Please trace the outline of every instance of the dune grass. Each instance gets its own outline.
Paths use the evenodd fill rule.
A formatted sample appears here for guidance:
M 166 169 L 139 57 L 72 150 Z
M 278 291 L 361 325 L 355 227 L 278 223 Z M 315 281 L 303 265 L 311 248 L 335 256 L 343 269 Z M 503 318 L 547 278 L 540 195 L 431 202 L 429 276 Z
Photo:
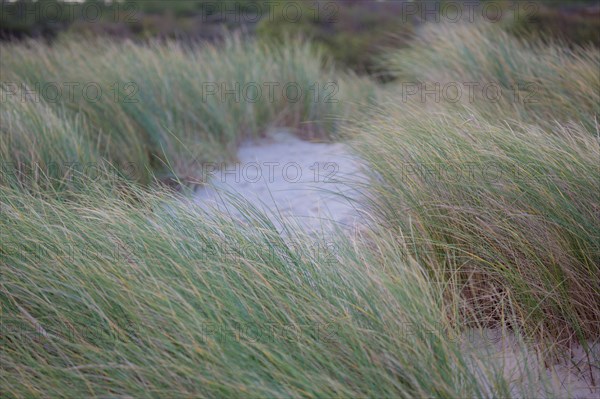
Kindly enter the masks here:
M 70 120 L 43 104 L 35 103 L 20 103 L 9 97 L 4 88 L 0 86 L 0 95 L 7 99 L 2 104 L 0 111 L 2 138 L 0 142 L 0 154 L 2 154 L 2 183 L 7 184 L 20 173 L 27 174 L 28 172 L 19 170 L 26 164 L 34 164 L 45 165 L 51 162 L 66 163 L 71 158 L 80 159 L 86 163 L 96 159 L 96 154 L 90 143 L 87 128 L 74 118 Z M 14 176 L 9 176 L 12 170 Z
M 67 202 L 51 198 L 43 199 L 13 188 L 0 187 L 3 216 L 1 220 L 3 277 L 0 298 L 3 314 L 1 385 L 4 397 L 79 397 L 83 396 L 140 397 L 456 397 L 509 396 L 516 386 L 522 392 L 538 392 L 544 385 L 529 379 L 514 382 L 504 376 L 493 359 L 464 351 L 458 332 L 448 321 L 441 295 L 447 295 L 423 268 L 383 235 L 369 233 L 352 240 L 344 236 L 306 237 L 301 232 L 283 238 L 266 217 L 242 201 L 238 203 L 246 223 L 241 224 L 224 216 L 209 215 L 165 193 L 143 191 L 131 185 L 119 198 L 112 189 L 93 184 Z M 335 242 L 335 251 L 315 250 L 315 244 Z
M 507 36 L 497 27 L 472 24 L 451 26 L 435 25 L 425 27 L 413 48 L 388 55 L 389 68 L 401 79 L 391 89 L 388 101 L 375 109 L 360 127 L 352 130 L 357 140 L 357 149 L 372 168 L 368 188 L 372 210 L 383 224 L 395 231 L 399 242 L 405 242 L 409 252 L 424 267 L 446 274 L 446 280 L 461 289 L 465 307 L 478 311 L 477 319 L 496 326 L 504 323 L 501 314 L 507 311 L 518 316 L 516 328 L 545 339 L 563 342 L 599 337 L 600 315 L 600 169 L 600 129 L 598 123 L 600 58 L 597 50 L 585 49 L 566 50 L 557 46 L 527 45 Z M 481 97 L 457 103 L 416 98 L 400 102 L 396 93 L 406 75 L 423 82 L 497 82 L 506 89 L 516 82 L 536 81 L 543 90 L 538 92 L 539 102 L 533 105 L 506 101 L 493 103 Z
M 28 114 L 33 109 L 39 109 L 38 114 L 58 114 L 67 119 L 78 118 L 81 122 L 66 129 L 58 127 L 45 137 L 54 142 L 83 140 L 103 158 L 117 165 L 134 164 L 139 173 L 138 180 L 147 181 L 151 172 L 172 173 L 182 180 L 199 180 L 195 174 L 202 163 L 231 160 L 239 143 L 244 139 L 261 136 L 271 125 L 294 128 L 305 137 L 334 137 L 342 121 L 362 102 L 367 102 L 374 93 L 374 86 L 368 79 L 337 73 L 325 56 L 306 42 L 290 39 L 285 46 L 266 45 L 230 35 L 224 42 L 217 45 L 191 45 L 157 42 L 142 45 L 128 42 L 92 41 L 78 42 L 67 40 L 49 46 L 36 42 L 21 44 L 3 43 L 1 51 L 8 57 L 1 57 L 0 76 L 4 86 L 2 101 L 8 105 L 4 113 Z M 47 158 L 49 149 L 44 143 L 35 143 L 29 150 L 31 162 Z M 1 140 L 22 135 L 17 127 L 11 127 Z M 2 157 L 15 161 L 11 152 L 5 150 Z M 36 126 L 36 132 L 48 127 Z M 18 137 L 11 141 L 23 141 Z
M 559 127 L 552 133 L 525 125 L 516 129 L 492 123 L 470 112 L 454 115 L 390 106 L 382 116 L 369 121 L 362 134 L 358 148 L 362 156 L 369 160 L 373 177 L 368 188 L 373 195 L 372 208 L 380 217 L 380 221 L 398 233 L 398 240 L 408 240 L 407 247 L 421 264 L 435 270 L 446 270 L 449 278 L 459 277 L 466 300 L 493 324 L 501 319 L 495 311 L 502 302 L 514 304 L 523 326 L 552 337 L 597 337 L 600 320 L 600 251 L 599 243 L 600 229 L 598 214 L 600 207 L 598 160 L 600 155 L 598 139 L 581 126 Z
M 422 82 L 430 90 L 439 82 L 441 89 L 440 102 L 450 109 L 455 105 L 472 107 L 492 121 L 520 121 L 552 128 L 555 122 L 575 122 L 585 124 L 586 128 L 595 133 L 596 118 L 600 111 L 600 77 L 598 73 L 600 62 L 600 52 L 594 47 L 568 47 L 559 41 L 547 45 L 519 40 L 501 29 L 501 24 L 482 23 L 460 24 L 427 24 L 418 33 L 413 45 L 405 49 L 390 51 L 382 60 L 384 69 L 389 69 L 399 82 L 411 83 Z M 455 103 L 458 93 L 454 85 L 458 86 L 463 93 Z M 429 104 L 435 101 L 430 94 L 424 102 Z M 441 91 L 449 84 L 447 92 Z M 421 98 L 420 93 L 411 98 Z
M 597 339 L 600 319 L 599 131 L 597 125 L 597 56 L 582 49 L 537 48 L 512 41 L 504 47 L 492 46 L 484 27 L 426 27 L 419 35 L 435 37 L 431 44 L 388 55 L 388 68 L 399 76 L 423 80 L 503 79 L 504 85 L 533 77 L 548 90 L 558 90 L 534 109 L 517 102 L 426 103 L 401 101 L 396 87 L 385 88 L 390 100 L 379 100 L 367 113 L 359 112 L 378 89 L 368 81 L 339 73 L 305 41 L 283 48 L 230 38 L 220 48 L 210 46 L 186 48 L 176 44 L 89 43 L 1 44 L 2 95 L 0 152 L 4 165 L 38 164 L 42 166 L 4 174 L 0 186 L 0 303 L 2 310 L 0 396 L 9 397 L 549 397 L 567 395 L 551 386 L 545 365 L 556 347 L 543 345 Z M 240 140 L 260 135 L 272 125 L 292 126 L 306 138 L 348 134 L 372 171 L 365 192 L 373 222 L 355 234 L 340 231 L 310 236 L 284 220 L 276 227 L 270 218 L 241 199 L 234 199 L 242 219 L 203 211 L 174 194 L 146 184 L 167 170 L 191 180 L 199 163 L 231 158 Z M 319 101 L 290 102 L 284 97 L 253 103 L 214 96 L 202 101 L 206 82 L 296 82 L 308 90 L 313 83 L 338 82 L 340 102 L 323 104 Z M 468 350 L 464 335 L 472 326 L 481 331 L 487 327 L 523 338 L 536 337 L 538 362 L 520 361 L 516 375 L 506 372 L 501 355 Z M 22 101 L 14 83 L 33 89 L 38 82 L 98 82 L 109 93 L 100 100 L 55 101 L 44 91 L 39 101 Z M 109 173 L 101 168 L 89 173 L 66 169 L 44 176 L 51 163 L 105 163 L 118 171 L 132 162 L 136 173 Z M 454 44 L 475 57 L 469 62 L 447 48 Z M 118 101 L 114 101 L 109 84 L 119 82 Z M 123 101 L 137 87 L 138 102 Z M 502 57 L 490 49 L 505 49 Z M 456 43 L 445 36 L 465 39 Z

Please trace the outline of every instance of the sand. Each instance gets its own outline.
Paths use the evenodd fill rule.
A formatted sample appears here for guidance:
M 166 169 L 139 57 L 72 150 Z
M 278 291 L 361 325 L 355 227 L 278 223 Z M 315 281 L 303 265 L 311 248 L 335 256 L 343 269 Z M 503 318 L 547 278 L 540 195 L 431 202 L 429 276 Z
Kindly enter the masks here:
M 568 352 L 557 358 L 544 358 L 534 349 L 537 345 L 527 344 L 518 340 L 512 332 L 495 329 L 473 329 L 464 333 L 461 341 L 465 352 L 474 354 L 478 361 L 493 364 L 496 372 L 502 374 L 506 380 L 510 382 L 510 389 L 513 397 L 527 398 L 558 398 L 595 399 L 600 398 L 600 388 L 598 384 L 600 380 L 600 342 L 588 342 L 591 353 L 587 356 L 582 346 L 578 344 L 573 344 Z M 476 372 L 480 369 L 475 361 L 470 367 Z M 485 375 L 479 375 L 480 382 L 490 381 Z M 535 386 L 527 385 L 525 381 L 535 381 Z M 546 370 L 541 375 L 536 374 L 536 370 Z M 545 367 L 539 368 L 543 361 Z
M 349 150 L 343 143 L 324 143 L 303 141 L 283 129 L 271 134 L 266 138 L 242 145 L 238 152 L 238 162 L 226 165 L 204 165 L 203 175 L 211 177 L 210 184 L 197 190 L 195 200 L 202 207 L 225 211 L 233 208 L 227 194 L 237 194 L 255 206 L 266 211 L 277 226 L 281 225 L 279 219 L 288 220 L 309 232 L 314 232 L 333 227 L 352 228 L 360 222 L 361 215 L 356 202 L 359 192 L 349 187 L 362 179 L 360 161 L 351 155 Z

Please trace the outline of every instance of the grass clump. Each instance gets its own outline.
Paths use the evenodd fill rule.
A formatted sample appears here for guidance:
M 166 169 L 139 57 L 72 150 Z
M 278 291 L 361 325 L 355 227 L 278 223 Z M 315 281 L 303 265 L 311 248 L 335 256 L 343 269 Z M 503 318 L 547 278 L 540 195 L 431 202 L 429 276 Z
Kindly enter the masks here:
M 464 353 L 452 327 L 446 324 L 440 291 L 420 266 L 409 259 L 389 241 L 372 234 L 370 247 L 341 237 L 328 237 L 336 242 L 336 254 L 326 254 L 328 262 L 312 249 L 312 240 L 299 233 L 284 239 L 267 218 L 247 205 L 240 205 L 245 223 L 207 214 L 161 193 L 143 192 L 133 186 L 121 198 L 109 190 L 91 184 L 87 192 L 78 194 L 69 202 L 39 197 L 1 186 L 2 282 L 0 299 L 3 311 L 1 390 L 9 397 L 61 396 L 230 397 L 320 397 L 327 396 L 460 397 L 483 396 L 487 391 L 506 397 L 512 385 L 488 362 L 475 371 L 471 366 L 475 359 Z M 139 198 L 131 203 L 131 192 Z
M 434 270 L 446 270 L 449 278 L 459 277 L 469 303 L 492 323 L 500 320 L 496 310 L 501 302 L 514 304 L 524 326 L 552 337 L 562 337 L 580 334 L 594 338 L 600 318 L 600 280 L 599 213 L 600 205 L 598 182 L 600 177 L 596 161 L 600 155 L 598 139 L 581 126 L 560 126 L 551 134 L 539 128 L 523 126 L 518 129 L 496 125 L 470 113 L 454 114 L 430 113 L 404 107 L 389 107 L 388 113 L 372 120 L 363 132 L 359 150 L 373 168 L 373 178 L 369 189 L 374 195 L 373 208 L 383 222 L 409 243 L 407 247 L 420 263 Z
M 136 141 L 136 136 L 132 136 L 123 146 L 131 150 L 120 159 L 114 154 L 107 158 L 108 137 L 100 134 L 84 115 L 71 112 L 62 107 L 56 107 L 41 98 L 24 101 L 26 91 L 32 92 L 28 86 L 20 87 L 10 84 L 0 86 L 0 95 L 3 99 L 0 117 L 2 121 L 0 143 L 1 168 L 0 184 L 35 190 L 74 188 L 75 181 L 84 174 L 89 178 L 99 178 L 109 172 L 143 183 L 148 183 L 150 178 L 147 170 L 137 169 L 138 165 L 145 166 L 145 154 L 135 150 L 143 149 L 143 143 Z
M 390 102 L 380 101 L 368 117 L 356 112 L 373 91 L 371 82 L 339 74 L 305 41 L 281 47 L 229 38 L 222 48 L 156 42 L 148 45 L 106 42 L 94 47 L 74 43 L 1 45 L 12 55 L 1 60 L 2 130 L 0 153 L 11 165 L 36 165 L 24 187 L 20 173 L 0 181 L 0 303 L 2 314 L 0 393 L 7 397 L 241 397 L 529 397 L 566 395 L 550 385 L 545 364 L 550 351 L 536 340 L 539 358 L 531 359 L 527 347 L 513 370 L 505 368 L 505 355 L 469 349 L 468 328 L 494 327 L 496 332 L 547 338 L 563 343 L 597 337 L 600 318 L 599 132 L 594 91 L 598 58 L 582 49 L 540 48 L 512 41 L 491 51 L 488 29 L 440 26 L 420 32 L 432 45 L 388 55 L 392 72 L 422 80 L 497 79 L 505 86 L 533 77 L 545 88 L 560 91 L 533 108 L 517 103 L 400 103 L 395 86 L 389 88 Z M 346 132 L 354 137 L 356 148 L 371 167 L 367 196 L 374 222 L 351 237 L 341 232 L 309 235 L 237 198 L 232 214 L 210 213 L 174 195 L 94 170 L 99 176 L 77 174 L 77 188 L 61 195 L 46 189 L 43 172 L 52 162 L 135 163 L 145 172 L 134 180 L 148 182 L 168 167 L 179 176 L 190 176 L 200 163 L 229 158 L 239 142 L 279 125 L 293 127 L 308 139 Z M 223 94 L 205 97 L 208 83 L 297 82 L 310 93 L 314 83 L 324 84 L 338 81 L 340 101 L 323 104 L 314 99 L 293 102 L 283 95 L 251 102 Z M 68 82 L 118 83 L 115 91 L 93 102 L 80 93 L 73 99 L 56 99 L 39 85 Z M 41 97 L 36 101 L 23 101 L 22 87 Z M 59 173 L 48 176 L 68 186 L 74 181 Z M 350 127 L 340 129 L 346 116 L 359 116 Z M 560 81 L 568 66 L 576 80 Z M 461 56 L 448 53 L 452 44 Z
M 429 270 L 444 274 L 447 282 L 460 290 L 463 298 L 461 309 L 477 312 L 476 319 L 496 326 L 505 324 L 504 313 L 518 315 L 511 327 L 537 336 L 565 342 L 597 337 L 600 318 L 600 235 L 599 144 L 598 52 L 582 48 L 567 50 L 557 46 L 528 45 L 508 36 L 497 28 L 474 24 L 449 26 L 428 26 L 420 33 L 422 40 L 412 48 L 389 54 L 388 61 L 398 76 L 429 82 L 496 82 L 506 88 L 517 82 L 535 81 L 544 91 L 536 105 L 505 101 L 493 103 L 481 97 L 461 102 L 412 100 L 398 102 L 397 86 L 390 88 L 389 102 L 373 112 L 360 128 L 354 130 L 358 150 L 371 166 L 372 173 L 368 188 L 372 209 L 382 223 L 395 231 L 399 242 L 406 242 L 407 251 Z
M 2 52 L 11 55 L 2 59 L 0 76 L 5 84 L 4 100 L 9 101 L 11 107 L 23 107 L 26 114 L 31 102 L 48 105 L 66 118 L 79 118 L 91 133 L 60 129 L 55 133 L 87 138 L 103 158 L 118 164 L 133 164 L 149 178 L 148 171 L 169 172 L 184 180 L 199 179 L 194 174 L 203 162 L 215 162 L 231 159 L 238 144 L 244 139 L 263 135 L 270 126 L 294 127 L 305 137 L 334 137 L 342 120 L 362 101 L 368 101 L 374 90 L 368 80 L 337 74 L 322 53 L 316 52 L 309 43 L 293 41 L 281 46 L 267 45 L 231 36 L 218 47 L 214 45 L 192 45 L 157 42 L 145 45 L 128 42 L 83 42 L 65 41 L 49 46 L 38 42 L 2 44 Z M 32 89 L 32 94 L 21 94 Z
M 513 37 L 504 31 L 500 24 L 480 23 L 467 24 L 426 24 L 418 33 L 413 46 L 406 49 L 392 51 L 386 55 L 384 63 L 399 82 L 427 84 L 430 91 L 439 82 L 440 101 L 450 108 L 456 105 L 475 108 L 490 120 L 520 121 L 544 126 L 551 130 L 555 122 L 569 122 L 584 123 L 590 131 L 595 132 L 595 118 L 600 112 L 600 77 L 597 72 L 600 61 L 600 53 L 594 47 L 576 47 L 568 48 L 559 43 L 544 44 L 522 41 Z M 431 95 L 427 102 L 433 102 Z M 462 92 L 457 92 L 456 85 Z

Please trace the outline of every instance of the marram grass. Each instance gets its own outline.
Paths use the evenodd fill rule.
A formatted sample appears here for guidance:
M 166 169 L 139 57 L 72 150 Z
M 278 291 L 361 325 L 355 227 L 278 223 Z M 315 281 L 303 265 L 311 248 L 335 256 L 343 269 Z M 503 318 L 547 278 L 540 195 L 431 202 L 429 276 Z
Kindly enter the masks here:
M 501 373 L 494 357 L 464 351 L 460 334 L 447 319 L 442 300 L 443 292 L 426 271 L 383 235 L 372 234 L 352 240 L 339 235 L 315 238 L 299 234 L 283 239 L 267 217 L 240 202 L 244 223 L 204 213 L 164 193 L 143 192 L 132 186 L 120 196 L 95 184 L 67 201 L 40 198 L 14 189 L 1 187 L 2 281 L 0 298 L 3 315 L 1 391 L 4 397 L 455 397 L 509 396 L 514 389 L 531 395 L 544 389 L 543 380 L 512 380 Z M 314 250 L 315 243 L 336 242 L 333 254 Z
M 404 96 L 412 89 L 411 84 L 418 83 L 433 91 L 435 83 L 439 84 L 440 101 L 450 110 L 456 105 L 469 106 L 495 121 L 519 121 L 541 125 L 551 129 L 556 122 L 566 123 L 573 122 L 582 124 L 595 134 L 596 117 L 600 112 L 600 52 L 597 48 L 568 47 L 560 42 L 546 45 L 521 41 L 502 30 L 500 24 L 479 21 L 474 23 L 427 24 L 419 30 L 412 46 L 401 50 L 392 50 L 382 58 L 382 67 L 390 71 L 397 79 L 397 83 L 404 82 Z M 435 101 L 430 93 L 422 107 Z M 410 98 L 421 98 L 420 93 Z
M 523 329 L 534 335 L 566 342 L 588 338 L 597 339 L 600 323 L 600 177 L 599 78 L 600 58 L 597 50 L 524 43 L 508 36 L 496 26 L 478 24 L 426 25 L 419 33 L 421 38 L 411 48 L 388 53 L 387 64 L 399 78 L 388 90 L 388 96 L 349 133 L 356 138 L 356 148 L 370 166 L 371 179 L 367 187 L 371 209 L 380 222 L 392 230 L 420 264 L 435 272 L 445 274 L 447 282 L 461 290 L 465 307 L 478 313 L 477 320 L 496 326 L 505 323 L 498 311 L 508 303 L 518 319 L 514 328 Z M 442 95 L 439 102 L 432 96 L 401 99 L 400 93 L 410 80 L 422 82 L 476 82 L 482 85 L 493 81 L 507 89 L 517 83 L 534 82 L 538 90 L 535 105 L 509 99 L 495 102 L 480 96 L 453 103 Z
M 380 117 L 374 117 L 362 131 L 356 148 L 372 167 L 369 187 L 372 209 L 381 222 L 397 234 L 400 242 L 407 240 L 409 252 L 423 265 L 437 271 L 447 269 L 448 275 L 459 275 L 466 299 L 492 324 L 500 320 L 494 310 L 503 299 L 516 305 L 523 326 L 553 337 L 597 337 L 600 320 L 600 224 L 598 214 L 600 203 L 598 160 L 600 155 L 599 141 L 582 126 L 558 126 L 551 134 L 540 128 L 498 126 L 470 113 L 435 113 L 407 107 L 389 106 Z
M 61 41 L 50 46 L 37 42 L 0 44 L 2 53 L 8 55 L 0 60 L 0 78 L 2 82 L 3 118 L 26 119 L 34 110 L 39 115 L 60 115 L 52 118 L 77 119 L 80 125 L 58 126 L 11 126 L 1 138 L 22 144 L 24 139 L 16 136 L 46 133 L 43 140 L 53 140 L 50 144 L 29 142 L 30 162 L 47 157 L 51 147 L 63 142 L 81 141 L 81 146 L 92 148 L 104 159 L 118 165 L 134 164 L 139 172 L 138 180 L 147 181 L 153 169 L 161 174 L 172 173 L 182 180 L 198 180 L 197 171 L 203 163 L 231 160 L 239 143 L 245 139 L 262 136 L 270 127 L 279 126 L 295 129 L 305 137 L 333 138 L 348 115 L 362 103 L 369 102 L 374 93 L 374 85 L 368 79 L 336 72 L 326 57 L 307 42 L 290 39 L 286 45 L 268 45 L 231 36 L 218 45 L 191 45 L 157 42 L 145 44 L 104 41 Z M 10 159 L 14 156 L 3 143 L 3 157 Z M 28 124 L 40 122 L 39 116 Z
M 506 374 L 498 354 L 467 350 L 467 327 L 492 328 L 538 339 L 539 359 L 550 360 L 545 342 L 597 339 L 600 316 L 598 144 L 596 77 L 597 56 L 583 49 L 533 48 L 512 40 L 495 51 L 485 30 L 455 26 L 425 28 L 420 34 L 437 38 L 428 45 L 390 54 L 388 66 L 399 75 L 424 80 L 503 79 L 506 84 L 533 77 L 555 93 L 533 109 L 518 103 L 404 104 L 394 87 L 388 87 L 389 102 L 379 101 L 368 116 L 356 112 L 375 90 L 369 81 L 338 73 L 304 41 L 281 49 L 231 38 L 221 48 L 155 44 L 110 43 L 2 44 L 2 95 L 0 152 L 4 167 L 0 189 L 0 302 L 2 313 L 0 388 L 1 397 L 311 397 L 551 397 L 565 394 L 551 389 L 544 362 L 521 361 L 517 375 Z M 240 199 L 236 202 L 242 221 L 205 212 L 168 193 L 138 186 L 130 180 L 148 183 L 166 168 L 185 179 L 202 162 L 231 158 L 240 140 L 260 135 L 272 125 L 293 126 L 309 137 L 348 132 L 371 169 L 367 193 L 373 223 L 352 237 L 337 231 L 327 236 L 307 236 L 281 220 L 285 235 L 265 215 Z M 294 81 L 309 89 L 313 83 L 338 82 L 340 102 L 324 105 L 314 101 L 291 103 L 280 96 L 273 102 L 202 101 L 205 82 L 247 82 Z M 120 83 L 120 99 L 54 101 L 45 94 L 38 102 L 23 101 L 13 96 L 14 83 L 28 89 L 41 82 Z M 117 173 L 91 175 L 64 168 L 50 174 L 52 163 L 104 163 L 118 170 L 131 162 L 139 169 L 126 181 Z M 139 102 L 123 102 L 127 82 L 137 83 Z M 361 115 L 351 128 L 339 129 L 349 115 Z M 455 35 L 464 41 L 443 42 Z

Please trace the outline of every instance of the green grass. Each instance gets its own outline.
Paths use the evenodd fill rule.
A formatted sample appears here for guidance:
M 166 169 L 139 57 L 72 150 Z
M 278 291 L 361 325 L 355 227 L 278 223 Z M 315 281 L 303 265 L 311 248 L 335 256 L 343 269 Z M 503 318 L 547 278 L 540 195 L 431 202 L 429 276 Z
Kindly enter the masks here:
M 495 326 L 503 323 L 500 313 L 506 312 L 503 304 L 510 304 L 510 313 L 518 315 L 517 327 L 534 335 L 566 342 L 598 337 L 600 321 L 600 191 L 598 105 L 599 60 L 597 51 L 589 49 L 565 50 L 556 46 L 527 45 L 510 38 L 495 26 L 426 26 L 412 49 L 388 54 L 389 68 L 396 71 L 398 77 L 410 77 L 422 82 L 478 82 L 497 81 L 507 88 L 514 82 L 534 80 L 544 89 L 537 105 L 503 102 L 493 103 L 482 98 L 455 104 L 445 101 L 421 100 L 398 101 L 397 88 L 390 87 L 387 102 L 376 108 L 360 127 L 353 129 L 359 152 L 372 166 L 372 178 L 369 183 L 371 209 L 408 249 L 420 264 L 433 271 L 445 273 L 447 281 L 458 286 L 467 307 L 480 313 L 477 318 Z
M 8 103 L 5 112 L 27 114 L 37 107 L 37 113 L 65 115 L 66 119 L 77 117 L 83 127 L 57 128 L 52 130 L 53 142 L 79 140 L 115 165 L 136 164 L 142 182 L 148 181 L 151 172 L 173 173 L 182 180 L 199 180 L 195 174 L 202 163 L 231 160 L 239 143 L 244 139 L 261 136 L 272 126 L 292 127 L 306 138 L 335 138 L 341 122 L 362 102 L 368 102 L 374 94 L 374 85 L 364 78 L 337 74 L 325 56 L 306 42 L 291 41 L 286 46 L 271 46 L 231 36 L 218 46 L 196 44 L 190 48 L 174 43 L 135 44 L 128 42 L 84 42 L 66 41 L 50 46 L 34 42 L 23 44 L 2 43 L 2 52 L 12 56 L 1 58 L 0 77 L 5 87 L 3 102 Z M 32 161 L 48 158 L 49 145 L 37 143 L 28 149 Z M 2 140 L 23 142 L 19 128 L 10 128 Z M 22 87 L 38 92 L 39 100 L 21 93 Z M 4 143 L 3 158 L 17 161 Z M 239 84 L 241 96 L 227 95 L 224 90 L 233 90 Z M 63 96 L 58 100 L 53 100 L 57 86 Z M 299 87 L 303 94 L 297 99 L 294 87 Z M 26 156 L 21 152 L 19 162 Z M 261 94 L 254 90 L 259 86 Z M 213 96 L 209 90 L 217 90 Z
M 524 44 L 486 26 L 424 26 L 412 48 L 388 54 L 385 67 L 399 79 L 448 82 L 496 79 L 504 86 L 533 79 L 549 93 L 535 106 L 507 102 L 435 103 L 403 102 L 397 82 L 382 89 L 366 79 L 340 73 L 308 42 L 292 41 L 285 48 L 231 37 L 221 46 L 76 42 L 1 44 L 0 76 L 2 93 L 0 152 L 4 168 L 0 188 L 0 304 L 2 311 L 0 394 L 5 397 L 508 397 L 565 396 L 550 383 L 546 368 L 569 342 L 599 339 L 600 305 L 600 190 L 597 55 L 589 50 Z M 152 183 L 169 172 L 185 180 L 195 180 L 199 163 L 231 159 L 241 140 L 262 136 L 272 126 L 292 127 L 305 138 L 332 139 L 348 136 L 372 170 L 365 192 L 370 222 L 359 231 L 309 235 L 290 222 L 276 222 L 241 199 L 233 199 L 241 217 L 209 213 Z M 305 100 L 295 104 L 280 96 L 273 101 L 202 100 L 203 82 L 297 82 L 305 89 L 332 81 L 339 83 L 338 103 Z M 75 101 L 22 101 L 10 94 L 14 82 L 32 87 L 39 82 L 97 82 L 110 93 L 95 103 L 78 97 Z M 535 337 L 534 346 L 521 345 L 518 375 L 510 375 L 496 354 L 469 350 L 468 330 L 491 327 L 520 339 Z M 115 102 L 109 84 L 136 82 L 138 102 L 124 102 L 125 90 Z M 93 174 L 63 168 L 51 174 L 51 163 L 108 164 Z M 136 173 L 119 176 L 128 163 L 136 165 Z M 498 34 L 509 41 L 491 41 Z
M 77 162 L 81 165 L 96 163 L 100 160 L 98 148 L 94 145 L 93 132 L 86 120 L 82 117 L 67 113 L 62 110 L 54 109 L 41 102 L 23 102 L 9 95 L 5 88 L 0 86 L 0 95 L 4 100 L 0 112 L 1 125 L 0 153 L 2 157 L 0 184 L 16 184 L 29 182 L 35 185 L 43 185 L 52 181 L 57 182 L 60 186 L 68 181 L 66 174 L 72 173 L 71 163 Z M 39 172 L 48 176 L 36 176 Z
M 422 27 L 414 41 L 414 45 L 406 49 L 390 51 L 383 59 L 384 67 L 390 70 L 400 82 L 425 82 L 430 89 L 436 81 L 442 86 L 452 82 L 458 84 L 463 91 L 461 99 L 456 105 L 474 108 L 490 120 L 520 121 L 540 125 L 551 129 L 556 122 L 569 122 L 584 123 L 587 129 L 595 133 L 596 117 L 600 112 L 600 77 L 597 71 L 600 64 L 600 52 L 594 47 L 579 47 L 567 48 L 558 43 L 544 45 L 518 40 L 502 30 L 498 24 L 486 23 L 468 24 L 429 24 Z M 478 84 L 474 90 L 474 98 L 470 98 L 467 83 Z M 445 98 L 453 98 L 456 94 L 451 88 Z M 450 109 L 455 105 L 448 100 L 443 104 Z M 493 85 L 487 93 L 482 90 L 489 84 Z
M 245 223 L 208 215 L 164 193 L 154 193 L 131 187 L 120 198 L 111 190 L 92 184 L 86 192 L 75 195 L 70 202 L 41 198 L 2 186 L 2 296 L 3 320 L 1 385 L 4 397 L 79 397 L 83 396 L 186 397 L 472 397 L 509 395 L 511 384 L 499 371 L 495 360 L 463 351 L 457 330 L 447 321 L 440 286 L 415 262 L 383 234 L 367 234 L 361 239 L 351 240 L 341 235 L 308 238 L 299 232 L 283 239 L 272 223 L 259 212 L 240 202 Z M 336 253 L 315 252 L 313 242 L 336 242 Z M 514 385 L 526 390 L 527 382 Z M 128 196 L 139 198 L 133 204 Z
M 368 187 L 373 196 L 372 207 L 379 220 L 395 232 L 421 264 L 437 271 L 446 270 L 449 278 L 458 276 L 466 298 L 492 324 L 500 320 L 496 311 L 500 302 L 508 301 L 514 305 L 524 327 L 552 337 L 570 338 L 574 333 L 597 338 L 600 308 L 588 305 L 600 303 L 600 257 L 598 212 L 600 208 L 598 159 L 600 155 L 599 140 L 581 126 L 564 127 L 551 133 L 527 126 L 513 129 L 492 123 L 470 112 L 449 114 L 424 111 L 406 106 L 389 106 L 386 113 L 369 121 L 357 146 L 361 155 L 371 163 L 373 178 Z

